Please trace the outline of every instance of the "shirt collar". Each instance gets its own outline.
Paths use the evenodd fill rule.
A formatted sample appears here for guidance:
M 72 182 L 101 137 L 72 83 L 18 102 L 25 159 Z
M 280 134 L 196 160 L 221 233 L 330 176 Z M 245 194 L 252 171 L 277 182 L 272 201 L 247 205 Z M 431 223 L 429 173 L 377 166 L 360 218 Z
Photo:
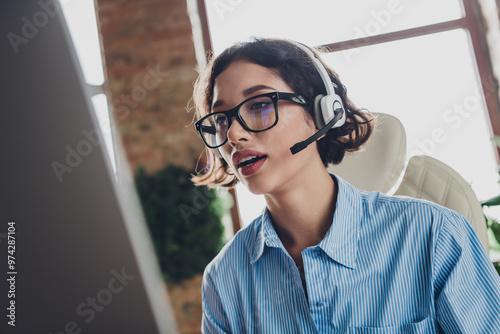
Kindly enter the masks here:
M 336 207 L 333 219 L 332 225 L 323 239 L 318 245 L 331 259 L 349 268 L 354 269 L 356 264 L 360 223 L 363 215 L 362 199 L 359 190 L 355 188 L 347 182 L 339 177 L 332 175 L 332 178 L 337 179 L 338 191 Z
M 337 176 L 331 175 L 333 179 L 337 181 L 338 190 L 336 207 L 332 224 L 326 235 L 318 245 L 312 247 L 319 247 L 333 260 L 349 268 L 355 269 L 358 243 L 359 229 L 363 211 L 361 197 L 359 191 L 347 182 Z M 252 264 L 258 260 L 264 253 L 265 246 L 285 249 L 273 226 L 269 211 L 266 208 L 260 218 L 259 227 L 255 230 L 257 234 L 252 252 L 251 261 Z
M 264 251 L 265 246 L 271 247 L 275 247 L 284 249 L 284 247 L 276 232 L 272 223 L 271 217 L 267 207 L 266 208 L 260 218 L 259 227 L 256 238 L 251 259 L 252 264 L 258 260 L 262 255 Z

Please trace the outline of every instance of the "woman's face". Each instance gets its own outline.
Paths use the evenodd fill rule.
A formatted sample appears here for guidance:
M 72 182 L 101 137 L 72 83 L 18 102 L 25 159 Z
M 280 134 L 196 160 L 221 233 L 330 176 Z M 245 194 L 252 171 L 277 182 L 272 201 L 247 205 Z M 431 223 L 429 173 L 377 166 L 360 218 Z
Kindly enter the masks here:
M 315 142 L 296 155 L 291 154 L 290 147 L 314 134 L 316 130 L 313 121 L 301 105 L 288 101 L 278 100 L 278 123 L 272 128 L 264 132 L 256 133 L 246 131 L 237 120 L 233 119 L 228 134 L 228 141 L 219 149 L 223 157 L 238 178 L 253 194 L 277 194 L 281 192 L 288 191 L 295 185 L 299 185 L 310 176 L 312 166 L 317 166 L 318 159 L 322 166 Z M 269 69 L 247 61 L 240 60 L 229 65 L 215 80 L 213 99 L 213 112 L 229 110 L 248 98 L 261 94 L 272 92 L 282 92 L 295 93 L 290 86 L 286 83 L 274 72 Z

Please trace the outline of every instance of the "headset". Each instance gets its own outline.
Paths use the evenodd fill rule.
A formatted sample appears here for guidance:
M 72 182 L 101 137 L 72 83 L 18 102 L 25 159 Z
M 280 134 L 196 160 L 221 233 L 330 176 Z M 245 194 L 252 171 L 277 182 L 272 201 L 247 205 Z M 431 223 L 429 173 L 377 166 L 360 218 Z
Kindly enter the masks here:
M 291 40 L 287 40 L 307 54 L 312 61 L 314 66 L 318 72 L 324 84 L 327 94 L 325 95 L 321 94 L 317 95 L 314 99 L 313 116 L 316 127 L 320 130 L 307 139 L 294 145 L 294 146 L 290 148 L 292 154 L 294 155 L 304 149 L 310 144 L 318 139 L 331 129 L 340 127 L 345 124 L 346 114 L 341 97 L 335 92 L 335 88 L 338 88 L 336 84 L 332 82 L 325 68 L 321 62 L 309 48 L 302 44 Z
M 340 127 L 345 124 L 346 114 L 341 97 L 335 92 L 335 88 L 338 88 L 336 84 L 332 82 L 325 68 L 321 62 L 309 48 L 298 42 L 291 40 L 286 40 L 307 54 L 312 61 L 322 80 L 326 90 L 327 94 L 319 94 L 314 98 L 313 115 L 314 122 L 316 127 L 319 131 L 305 140 L 296 144 L 290 148 L 292 154 L 295 155 L 304 149 L 310 144 L 318 139 L 331 129 Z M 218 148 L 212 149 L 216 157 L 223 158 Z

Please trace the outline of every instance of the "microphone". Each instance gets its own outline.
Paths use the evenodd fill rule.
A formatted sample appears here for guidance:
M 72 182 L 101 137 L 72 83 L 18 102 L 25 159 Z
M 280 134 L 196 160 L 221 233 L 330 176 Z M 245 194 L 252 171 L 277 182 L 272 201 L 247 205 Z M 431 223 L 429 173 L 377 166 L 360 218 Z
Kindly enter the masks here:
M 294 155 L 298 153 L 304 149 L 313 142 L 320 138 L 322 136 L 334 126 L 342 117 L 343 112 L 343 108 L 334 109 L 335 115 L 331 121 L 329 122 L 321 129 L 313 135 L 307 139 L 301 142 L 297 143 L 292 147 L 290 149 L 292 154 Z

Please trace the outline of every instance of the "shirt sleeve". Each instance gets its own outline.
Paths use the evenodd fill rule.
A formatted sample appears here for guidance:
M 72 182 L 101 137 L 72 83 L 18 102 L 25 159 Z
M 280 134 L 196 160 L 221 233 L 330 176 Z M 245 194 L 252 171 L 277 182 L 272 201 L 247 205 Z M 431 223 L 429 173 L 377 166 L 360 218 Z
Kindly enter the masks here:
M 214 282 L 206 270 L 203 277 L 202 290 L 202 305 L 203 309 L 202 322 L 202 333 L 206 334 L 219 333 L 230 333 L 228 320 L 223 307 L 222 302 L 218 293 Z
M 434 256 L 433 270 L 434 294 L 437 320 L 445 333 L 496 333 L 500 327 L 500 315 L 498 311 L 500 307 L 500 278 L 493 266 L 476 233 L 466 219 L 460 215 L 452 212 L 450 218 L 445 221 L 437 237 Z

